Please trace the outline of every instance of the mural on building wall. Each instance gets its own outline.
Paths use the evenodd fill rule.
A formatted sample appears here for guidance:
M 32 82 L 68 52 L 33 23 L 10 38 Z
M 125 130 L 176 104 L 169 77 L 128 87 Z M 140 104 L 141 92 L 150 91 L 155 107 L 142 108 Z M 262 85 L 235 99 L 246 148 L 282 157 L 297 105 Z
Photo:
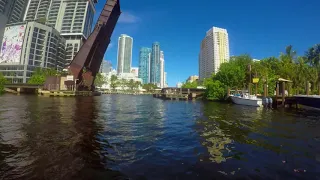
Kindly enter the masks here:
M 3 38 L 0 55 L 0 64 L 3 63 L 19 63 L 20 61 L 21 52 L 22 48 L 25 31 L 25 25 L 19 25 L 15 26 L 5 27 L 5 32 Z

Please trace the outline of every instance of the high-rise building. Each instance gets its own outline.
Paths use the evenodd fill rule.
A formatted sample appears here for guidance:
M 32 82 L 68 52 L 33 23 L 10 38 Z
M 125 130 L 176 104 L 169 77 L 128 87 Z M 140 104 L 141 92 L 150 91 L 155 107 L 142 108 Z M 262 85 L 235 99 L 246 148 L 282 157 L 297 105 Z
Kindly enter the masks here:
M 142 79 L 142 83 L 145 84 L 151 83 L 150 82 L 150 74 L 151 52 L 151 48 L 142 47 L 140 50 L 139 57 L 139 73 L 138 77 Z
M 0 45 L 2 45 L 2 41 L 5 30 L 6 25 L 8 20 L 8 13 L 5 11 L 8 9 L 9 3 L 7 1 L 9 0 L 0 0 Z
M 6 27 L 4 35 L 3 42 L 0 53 L 0 70 L 9 81 L 13 83 L 26 83 L 31 76 L 32 72 L 37 68 L 50 68 L 60 70 L 62 70 L 65 64 L 65 41 L 58 31 L 53 28 L 40 23 L 34 22 L 29 22 L 27 23 L 13 24 Z
M 164 72 L 164 86 L 167 87 L 168 87 L 167 78 L 167 72 Z
M 59 31 L 66 40 L 66 54 L 67 64 L 71 62 L 79 50 L 83 43 L 89 36 L 91 32 L 95 10 L 95 3 L 97 3 L 97 0 L 30 0 L 28 4 L 28 9 L 24 17 L 24 21 L 37 21 L 52 27 Z
M 150 71 L 151 69 L 150 76 L 150 83 L 152 83 L 158 86 L 160 86 L 160 81 L 161 77 L 160 72 L 161 69 L 160 64 L 160 44 L 158 42 L 154 42 L 152 46 L 151 61 L 151 66 Z
M 8 17 L 8 19 L 7 23 L 15 23 L 22 22 L 23 20 L 26 9 L 27 8 L 28 0 L 0 0 L 0 13 L 2 13 Z
M 132 56 L 133 38 L 125 34 L 123 34 L 119 37 L 118 42 L 118 55 L 117 64 L 118 62 L 117 68 L 117 72 L 118 74 L 123 73 L 129 73 L 131 72 Z
M 164 72 L 165 68 L 164 56 L 164 52 L 162 51 L 160 51 L 160 87 L 163 88 L 164 88 L 165 84 L 165 79 L 164 75 L 165 77 L 164 73 L 166 72 Z
M 214 27 L 207 31 L 206 36 L 201 43 L 201 47 L 199 55 L 199 71 L 200 79 L 207 78 L 211 77 L 211 75 L 217 73 L 221 64 L 229 61 L 229 43 L 227 30 L 220 28 Z
M 111 61 L 105 60 L 103 60 L 100 67 L 100 71 L 98 72 L 102 73 L 106 73 L 107 74 L 112 71 L 112 65 Z
M 4 32 L 7 24 L 14 23 L 22 22 L 24 16 L 28 1 L 26 0 L 0 0 L 0 45 L 1 47 Z

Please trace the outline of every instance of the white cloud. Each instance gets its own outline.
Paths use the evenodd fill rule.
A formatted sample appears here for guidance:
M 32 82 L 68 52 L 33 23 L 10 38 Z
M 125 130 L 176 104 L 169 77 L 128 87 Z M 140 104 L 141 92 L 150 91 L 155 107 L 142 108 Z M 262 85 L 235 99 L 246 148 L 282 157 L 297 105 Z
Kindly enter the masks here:
M 127 12 L 122 12 L 120 16 L 119 21 L 121 23 L 135 23 L 139 21 L 140 19 L 140 18 L 131 13 Z
M 107 51 L 108 51 L 113 48 L 114 44 L 112 43 L 111 42 L 108 46 Z

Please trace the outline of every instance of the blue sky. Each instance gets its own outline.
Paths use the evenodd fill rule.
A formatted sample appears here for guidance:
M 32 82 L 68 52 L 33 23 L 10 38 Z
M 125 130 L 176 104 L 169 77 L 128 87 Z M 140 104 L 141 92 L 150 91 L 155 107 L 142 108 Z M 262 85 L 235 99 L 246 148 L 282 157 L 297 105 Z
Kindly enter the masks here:
M 250 54 L 253 58 L 260 59 L 272 56 L 277 56 L 284 51 L 285 47 L 291 44 L 298 53 L 302 55 L 308 48 L 317 43 L 320 43 L 320 15 L 319 10 L 320 4 L 320 0 L 226 0 L 222 1 L 210 0 L 173 0 L 169 1 L 153 0 L 121 0 L 122 15 L 121 15 L 112 37 L 111 43 L 105 55 L 105 60 L 110 60 L 115 68 L 117 64 L 117 40 L 120 34 L 127 34 L 134 38 L 133 49 L 133 65 L 138 67 L 139 55 L 139 49 L 143 46 L 150 47 L 154 41 L 160 42 L 161 48 L 165 54 L 165 66 L 168 76 L 168 80 L 169 86 L 175 86 L 176 82 L 186 80 L 189 75 L 198 75 L 198 55 L 201 41 L 204 37 L 207 30 L 214 26 L 227 29 L 229 34 L 230 51 L 230 55 L 240 55 L 246 53 Z M 96 20 L 106 0 L 99 0 L 97 7 Z

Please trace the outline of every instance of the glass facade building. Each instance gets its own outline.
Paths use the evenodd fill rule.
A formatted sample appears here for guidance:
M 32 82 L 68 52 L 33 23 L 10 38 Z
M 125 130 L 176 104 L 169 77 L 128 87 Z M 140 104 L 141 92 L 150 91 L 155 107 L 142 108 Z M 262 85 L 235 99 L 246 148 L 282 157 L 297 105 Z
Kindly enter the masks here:
M 151 69 L 150 76 L 150 83 L 152 83 L 160 86 L 161 76 L 160 71 L 161 73 L 160 60 L 160 43 L 156 42 L 154 42 L 152 46 L 151 61 L 151 66 L 150 71 Z
M 151 83 L 150 82 L 150 74 L 151 52 L 152 52 L 151 48 L 143 47 L 140 49 L 139 58 L 139 72 L 138 77 L 142 79 L 142 83 L 145 84 Z

